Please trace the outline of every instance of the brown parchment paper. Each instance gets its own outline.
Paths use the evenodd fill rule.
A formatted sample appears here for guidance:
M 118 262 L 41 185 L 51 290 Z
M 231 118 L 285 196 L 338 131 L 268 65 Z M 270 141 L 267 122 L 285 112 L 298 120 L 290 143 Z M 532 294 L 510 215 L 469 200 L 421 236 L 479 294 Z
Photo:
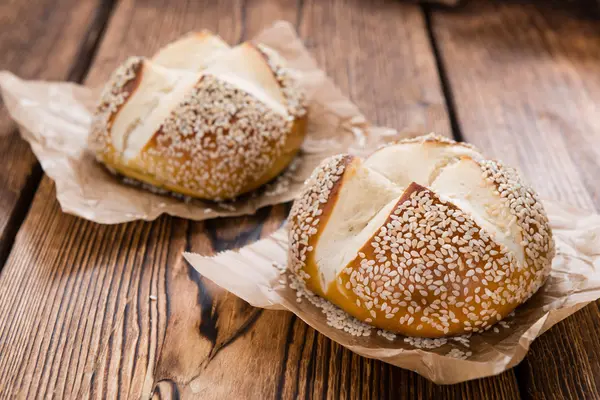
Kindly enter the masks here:
M 296 300 L 296 292 L 280 282 L 280 273 L 274 263 L 285 265 L 287 260 L 287 229 L 283 227 L 267 238 L 235 251 L 227 251 L 212 257 L 207 257 L 192 253 L 183 254 L 188 262 L 202 275 L 256 307 L 289 310 L 324 335 L 362 356 L 381 360 L 400 367 L 412 370 L 439 384 L 450 384 L 498 374 L 518 364 L 524 357 L 532 341 L 555 324 L 600 297 L 600 215 L 572 208 L 547 200 L 544 205 L 548 213 L 556 242 L 557 252 L 548 281 L 528 302 L 516 309 L 514 315 L 505 319 L 502 326 L 496 324 L 497 332 L 491 330 L 470 336 L 468 349 L 463 343 L 452 340 L 440 347 L 429 350 L 418 349 L 405 342 L 404 337 L 399 336 L 392 341 L 378 335 L 374 328 L 370 336 L 356 337 L 328 325 L 324 313 L 304 299 L 300 304 Z M 447 355 L 454 349 L 473 352 L 467 359 L 457 359 Z
M 5 104 L 11 116 L 18 124 L 23 137 L 28 141 L 46 174 L 55 181 L 57 197 L 63 211 L 100 223 L 120 223 L 138 219 L 153 220 L 163 213 L 196 220 L 253 213 L 259 208 L 292 200 L 300 193 L 304 181 L 323 158 L 342 152 L 361 154 L 368 153 L 396 135 L 395 131 L 384 128 L 370 127 L 358 109 L 319 68 L 290 24 L 279 21 L 252 40 L 267 45 L 278 51 L 297 75 L 309 98 L 309 116 L 307 137 L 298 156 L 287 170 L 274 181 L 257 191 L 233 201 L 217 203 L 192 199 L 181 200 L 170 196 L 157 194 L 123 183 L 104 169 L 86 149 L 87 137 L 99 91 L 71 83 L 22 80 L 7 71 L 0 72 L 0 84 Z

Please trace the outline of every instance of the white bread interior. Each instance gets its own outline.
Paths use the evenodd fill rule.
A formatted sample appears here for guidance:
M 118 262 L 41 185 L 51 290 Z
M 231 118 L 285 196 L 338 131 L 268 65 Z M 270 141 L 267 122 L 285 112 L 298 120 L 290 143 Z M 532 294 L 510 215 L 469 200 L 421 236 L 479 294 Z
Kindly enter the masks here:
M 363 167 L 361 160 L 356 159 L 346 169 L 335 206 L 323 231 L 315 251 L 315 258 L 319 268 L 321 283 L 321 287 L 325 290 L 338 274 L 342 268 L 357 256 L 357 251 L 363 244 L 381 225 L 404 190 L 397 186 L 376 171 Z
M 456 205 L 471 216 L 477 224 L 491 234 L 495 241 L 507 247 L 517 259 L 519 265 L 523 265 L 525 258 L 523 246 L 521 245 L 522 237 L 516 218 L 512 215 L 507 201 L 499 195 L 495 186 L 483 178 L 479 164 L 469 157 L 464 157 L 459 160 L 444 167 L 431 185 L 431 189 L 441 197 Z
M 158 129 L 168 115 L 187 95 L 199 78 L 198 74 L 185 71 L 178 71 L 166 68 L 146 60 L 142 64 L 140 81 L 128 100 L 116 115 L 112 128 L 112 144 L 116 150 L 122 153 L 125 160 L 135 158 Z
M 152 59 L 153 63 L 170 68 L 209 73 L 255 96 L 275 111 L 283 115 L 287 115 L 287 110 L 281 89 L 271 70 L 268 66 L 264 57 L 254 45 L 246 43 L 231 48 L 218 36 L 206 31 L 192 33 L 166 46 L 156 53 Z M 283 65 L 284 61 L 277 53 L 267 48 L 263 49 L 273 61 Z
M 274 111 L 282 115 L 288 115 L 285 101 L 280 86 L 268 64 L 264 57 L 253 44 L 243 43 L 222 54 L 215 58 L 205 71 L 251 94 L 264 103 Z
M 431 179 L 444 164 L 460 156 L 470 156 L 478 160 L 482 156 L 470 147 L 459 145 L 450 145 L 443 143 L 428 141 L 423 143 L 417 143 L 413 142 L 396 144 L 380 149 L 371 155 L 365 162 L 365 166 L 377 171 L 399 186 L 406 187 L 413 181 L 425 187 L 430 183 Z
M 230 49 L 229 45 L 218 36 L 206 31 L 191 33 L 169 44 L 162 48 L 153 56 L 152 61 L 156 64 L 169 68 L 182 69 L 199 72 L 211 63 L 214 58 Z

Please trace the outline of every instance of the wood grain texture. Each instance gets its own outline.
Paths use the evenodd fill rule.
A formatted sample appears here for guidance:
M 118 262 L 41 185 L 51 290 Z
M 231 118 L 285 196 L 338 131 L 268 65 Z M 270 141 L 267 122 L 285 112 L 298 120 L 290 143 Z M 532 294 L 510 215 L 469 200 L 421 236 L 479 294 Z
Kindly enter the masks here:
M 404 131 L 419 133 L 434 131 L 440 134 L 451 136 L 448 117 L 422 13 L 419 7 L 395 1 L 379 1 L 366 3 L 360 0 L 305 1 L 305 11 L 301 19 L 300 31 L 307 45 L 322 66 L 344 92 L 350 96 L 369 120 L 381 125 Z
M 0 70 L 8 70 L 24 78 L 31 79 L 70 80 L 76 81 L 81 79 L 94 50 L 97 38 L 108 15 L 110 2 L 99 0 L 76 1 L 72 0 L 37 0 L 27 1 L 7 0 L 0 4 L 1 29 L 0 40 Z M 6 259 L 16 233 L 25 215 L 41 176 L 41 169 L 25 141 L 21 139 L 16 126 L 9 117 L 6 109 L 0 105 L 0 158 L 3 172 L 0 176 L 0 271 Z
M 564 3 L 558 9 L 555 4 L 494 3 L 489 1 L 476 1 L 460 12 L 433 12 L 432 21 L 434 34 L 454 98 L 458 120 L 464 138 L 480 147 L 488 153 L 518 167 L 543 196 L 590 209 L 600 210 L 600 122 L 598 118 L 600 99 L 600 24 L 593 17 L 593 8 L 583 12 Z M 556 326 L 535 341 L 527 358 L 517 369 L 523 396 L 531 398 L 600 398 L 600 314 L 597 304 L 592 304 Z

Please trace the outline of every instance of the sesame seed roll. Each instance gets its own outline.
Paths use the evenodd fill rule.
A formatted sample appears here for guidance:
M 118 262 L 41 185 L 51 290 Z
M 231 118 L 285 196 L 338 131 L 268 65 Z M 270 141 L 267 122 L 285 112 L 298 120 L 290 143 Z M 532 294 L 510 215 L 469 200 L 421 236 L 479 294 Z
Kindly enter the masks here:
M 89 147 L 110 170 L 157 187 L 185 195 L 210 200 L 230 199 L 255 189 L 277 176 L 292 160 L 300 148 L 305 135 L 307 110 L 303 93 L 277 53 L 264 46 L 247 43 L 231 48 L 219 38 L 206 32 L 188 35 L 164 48 L 151 60 L 138 57 L 130 58 L 114 72 L 103 93 L 95 114 L 89 139 Z
M 499 162 L 486 159 L 476 148 L 441 137 L 430 135 L 391 144 L 378 150 L 364 160 L 348 155 L 338 155 L 325 160 L 312 174 L 301 197 L 294 203 L 290 216 L 290 246 L 288 267 L 302 283 L 302 288 L 325 298 L 360 320 L 380 328 L 410 336 L 431 338 L 483 331 L 499 321 L 532 296 L 544 283 L 549 273 L 554 252 L 554 243 L 546 214 L 536 193 L 522 181 L 515 170 Z

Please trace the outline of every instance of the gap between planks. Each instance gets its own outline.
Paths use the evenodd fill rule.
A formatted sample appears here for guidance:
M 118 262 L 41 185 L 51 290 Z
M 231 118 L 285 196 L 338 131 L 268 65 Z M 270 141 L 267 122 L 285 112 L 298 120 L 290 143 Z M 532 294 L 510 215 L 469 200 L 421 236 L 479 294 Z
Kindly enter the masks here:
M 451 132 L 453 137 L 456 141 L 463 142 L 464 140 L 459 121 L 451 85 L 446 71 L 446 67 L 443 62 L 438 44 L 436 41 L 435 34 L 433 30 L 432 19 L 432 8 L 437 6 L 425 3 L 420 6 L 421 8 L 429 41 L 435 61 L 436 68 L 437 70 L 444 99 L 446 103 L 446 107 L 450 124 Z

